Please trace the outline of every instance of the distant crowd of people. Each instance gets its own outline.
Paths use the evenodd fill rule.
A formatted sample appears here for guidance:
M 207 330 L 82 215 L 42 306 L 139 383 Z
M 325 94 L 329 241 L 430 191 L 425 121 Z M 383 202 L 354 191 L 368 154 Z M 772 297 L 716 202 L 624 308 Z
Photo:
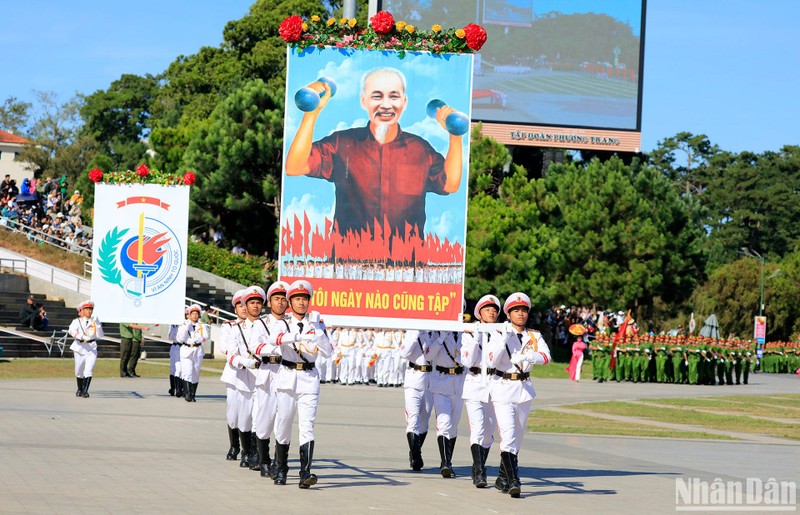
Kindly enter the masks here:
M 48 243 L 65 248 L 73 252 L 87 255 L 91 252 L 93 240 L 91 230 L 83 225 L 81 214 L 81 205 L 84 199 L 79 190 L 75 190 L 69 195 L 69 186 L 64 176 L 59 179 L 47 178 L 43 181 L 25 178 L 19 188 L 13 179 L 6 175 L 0 186 L 0 225 L 23 232 L 30 241 Z

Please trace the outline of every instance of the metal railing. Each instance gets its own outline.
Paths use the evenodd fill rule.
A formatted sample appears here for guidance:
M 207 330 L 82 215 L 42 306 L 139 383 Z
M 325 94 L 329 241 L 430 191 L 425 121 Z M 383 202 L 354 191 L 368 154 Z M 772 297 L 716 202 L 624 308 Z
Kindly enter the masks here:
M 21 269 L 25 275 L 50 282 L 52 284 L 66 288 L 82 295 L 91 296 L 91 281 L 77 275 L 62 270 L 45 263 L 29 258 L 8 250 L 0 248 L 0 261 L 18 262 L 25 261 L 24 265 L 16 266 L 17 271 Z
M 6 258 L 0 257 L 0 270 L 6 270 L 16 273 L 27 274 L 27 259 Z
M 238 317 L 235 314 L 225 310 L 213 305 L 208 305 L 207 315 L 211 318 L 215 318 L 217 323 L 224 322 L 228 320 L 234 320 Z M 186 296 L 186 308 L 193 304 L 204 305 L 203 302 Z M 216 313 L 212 313 L 213 310 Z
M 92 254 L 92 250 L 81 246 L 73 242 L 69 242 L 63 239 L 17 221 L 6 219 L 6 223 L 0 225 L 8 230 L 22 235 L 36 243 L 44 243 L 68 252 L 91 259 Z

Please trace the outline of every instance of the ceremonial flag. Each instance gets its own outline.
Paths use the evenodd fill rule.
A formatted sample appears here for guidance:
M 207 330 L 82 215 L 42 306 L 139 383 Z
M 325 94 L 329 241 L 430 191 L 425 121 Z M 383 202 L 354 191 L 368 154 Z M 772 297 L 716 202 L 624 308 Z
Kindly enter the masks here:
M 619 329 L 613 340 L 610 367 L 611 370 L 614 370 L 616 366 L 616 349 L 621 337 L 623 342 L 625 341 L 627 328 L 630 321 L 631 321 L 630 315 L 630 311 L 629 309 L 625 316 L 624 320 Z

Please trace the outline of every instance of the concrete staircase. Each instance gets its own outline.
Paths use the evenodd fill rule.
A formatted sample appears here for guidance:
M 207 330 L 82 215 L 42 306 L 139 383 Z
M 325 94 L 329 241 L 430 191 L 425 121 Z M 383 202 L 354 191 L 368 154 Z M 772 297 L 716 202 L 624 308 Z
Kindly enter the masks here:
M 36 331 L 19 324 L 19 311 L 27 299 L 31 295 L 27 277 L 13 274 L 0 274 L 0 326 L 8 327 L 19 333 L 23 333 L 31 338 L 0 332 L 0 347 L 4 347 L 2 357 L 34 358 L 61 357 L 59 350 L 55 345 L 49 353 L 46 346 L 41 340 L 50 340 L 54 334 L 56 338 L 61 338 L 71 322 L 77 315 L 75 309 L 64 305 L 64 301 L 47 300 L 44 295 L 32 295 L 35 303 L 41 303 L 46 311 L 49 319 L 48 329 L 44 331 Z M 101 339 L 98 343 L 98 358 L 119 358 L 119 344 L 115 341 Z M 146 342 L 147 358 L 169 358 L 169 345 L 158 342 L 150 342 Z M 119 339 L 119 324 L 110 323 L 103 326 L 106 337 Z M 65 349 L 63 357 L 72 359 L 72 353 Z M 67 350 L 72 340 L 68 339 L 66 348 Z

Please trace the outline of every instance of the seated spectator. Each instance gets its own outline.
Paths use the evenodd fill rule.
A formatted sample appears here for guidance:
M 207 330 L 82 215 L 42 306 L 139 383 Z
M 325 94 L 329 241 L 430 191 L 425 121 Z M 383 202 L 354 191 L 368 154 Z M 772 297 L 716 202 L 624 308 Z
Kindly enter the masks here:
M 234 246 L 231 251 L 233 255 L 244 255 L 245 253 L 246 252 L 244 248 L 240 246 L 237 241 L 234 245 Z
M 79 191 L 80 190 L 75 190 L 73 194 L 70 198 L 68 202 L 73 205 L 82 203 L 84 199 L 83 198 Z
M 20 310 L 19 317 L 20 324 L 27 327 L 33 328 L 41 322 L 37 320 L 39 312 L 36 308 L 32 297 L 29 297 Z
M 44 331 L 48 329 L 49 321 L 46 311 L 41 303 L 37 303 L 36 308 L 38 312 L 38 316 L 36 318 L 37 323 L 34 324 L 34 329 Z

